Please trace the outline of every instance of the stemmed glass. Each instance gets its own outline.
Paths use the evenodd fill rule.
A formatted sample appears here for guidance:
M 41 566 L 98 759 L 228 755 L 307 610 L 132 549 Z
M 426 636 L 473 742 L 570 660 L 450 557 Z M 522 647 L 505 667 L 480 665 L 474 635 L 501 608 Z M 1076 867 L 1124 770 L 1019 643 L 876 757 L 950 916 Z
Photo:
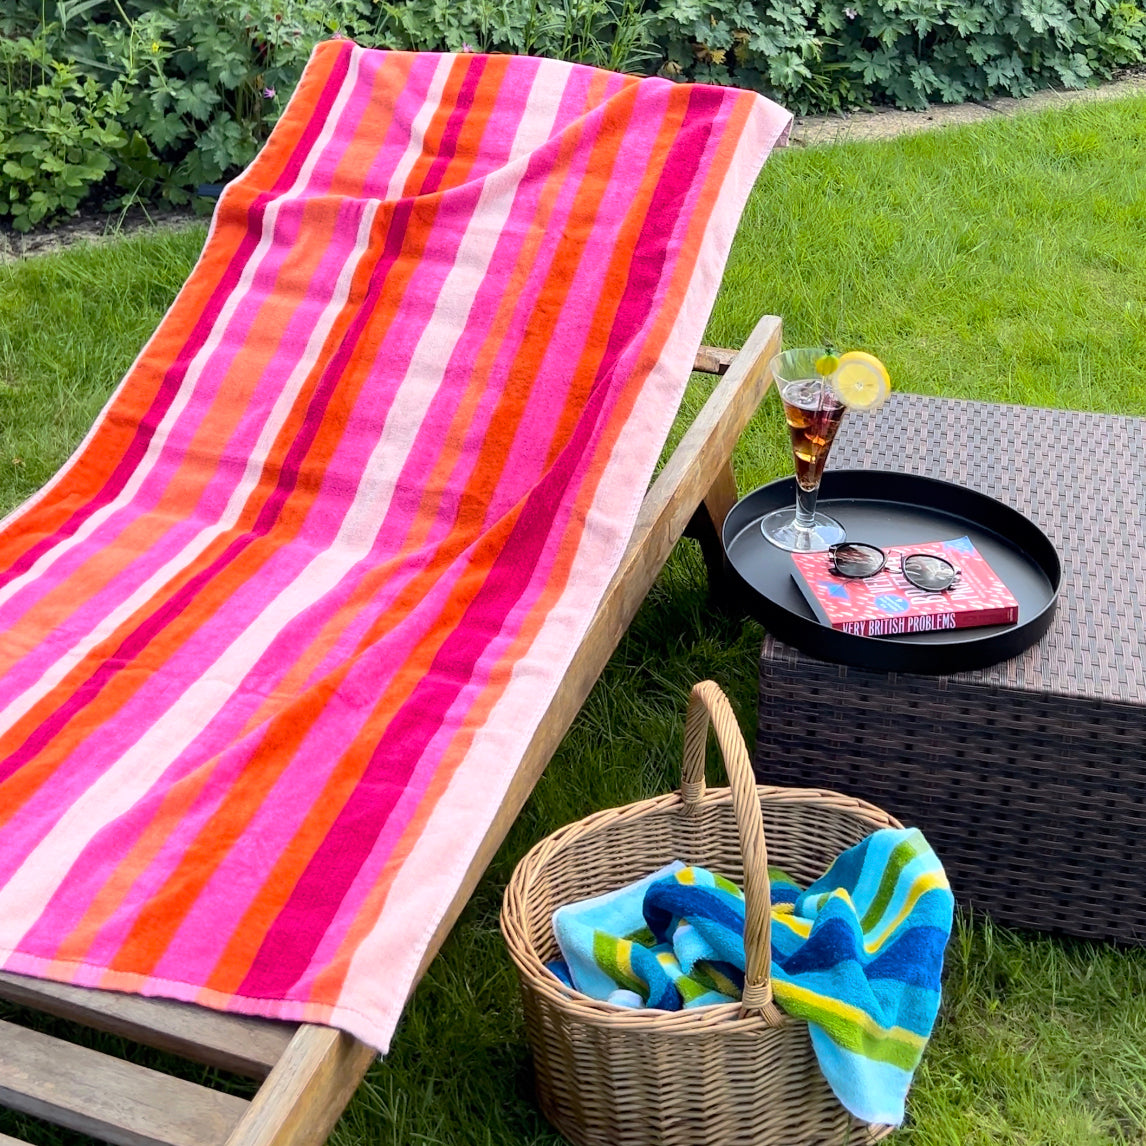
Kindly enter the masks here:
M 820 373 L 816 365 L 832 370 L 836 361 L 824 347 L 805 347 L 786 350 L 772 358 L 771 368 L 783 406 L 790 434 L 796 470 L 797 498 L 795 506 L 777 510 L 760 519 L 760 527 L 765 539 L 786 551 L 823 551 L 846 538 L 844 527 L 835 519 L 816 511 L 818 491 L 827 457 L 846 408 L 834 391 L 827 376 Z

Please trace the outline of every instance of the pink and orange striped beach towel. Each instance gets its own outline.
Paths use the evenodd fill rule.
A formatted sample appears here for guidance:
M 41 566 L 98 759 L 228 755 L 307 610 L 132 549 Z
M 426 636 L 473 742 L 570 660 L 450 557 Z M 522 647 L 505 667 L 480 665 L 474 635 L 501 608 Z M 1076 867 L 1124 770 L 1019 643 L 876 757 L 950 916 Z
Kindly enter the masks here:
M 0 966 L 10 971 L 339 1026 L 384 1051 L 424 952 L 620 559 L 703 331 L 739 215 L 763 158 L 788 126 L 788 113 L 751 93 L 642 80 L 543 59 L 386 53 L 335 40 L 319 46 L 266 148 L 221 197 L 204 251 L 184 288 L 71 461 L 0 528 Z

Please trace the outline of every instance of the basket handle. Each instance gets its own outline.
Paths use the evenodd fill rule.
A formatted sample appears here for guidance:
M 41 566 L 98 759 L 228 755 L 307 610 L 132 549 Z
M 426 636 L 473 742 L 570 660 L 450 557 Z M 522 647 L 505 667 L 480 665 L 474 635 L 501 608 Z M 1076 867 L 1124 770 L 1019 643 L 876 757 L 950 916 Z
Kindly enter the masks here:
M 696 683 L 691 692 L 685 725 L 681 796 L 686 814 L 696 810 L 705 792 L 705 763 L 707 736 L 710 720 L 720 747 L 730 782 L 744 868 L 745 926 L 745 982 L 740 1015 L 759 1013 L 770 1026 L 779 1026 L 785 1019 L 774 1003 L 770 976 L 771 912 L 767 854 L 759 797 L 748 753 L 738 724 L 727 697 L 714 681 Z

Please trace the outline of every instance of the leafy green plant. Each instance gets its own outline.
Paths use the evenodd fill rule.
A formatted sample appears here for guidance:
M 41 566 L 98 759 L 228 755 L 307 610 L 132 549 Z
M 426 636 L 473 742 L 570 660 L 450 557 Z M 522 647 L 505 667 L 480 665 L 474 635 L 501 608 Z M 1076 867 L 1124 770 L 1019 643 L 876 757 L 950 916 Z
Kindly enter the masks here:
M 105 85 L 79 71 L 74 60 L 52 58 L 47 47 L 47 30 L 42 28 L 37 36 L 0 36 L 0 65 L 6 81 L 0 91 L 0 215 L 8 216 L 15 230 L 26 231 L 55 213 L 73 211 L 113 169 L 116 155 L 129 143 L 120 121 L 128 102 L 121 82 Z
M 316 41 L 342 33 L 368 46 L 421 51 L 490 51 L 548 56 L 621 71 L 754 88 L 801 113 L 883 103 L 918 109 L 928 103 L 1023 95 L 1044 86 L 1080 87 L 1146 59 L 1146 0 L 777 0 L 39 0 L 0 0 L 0 205 L 13 226 L 27 229 L 93 202 L 113 211 L 131 203 L 197 204 L 196 188 L 227 181 L 251 160 L 275 123 Z
M 131 94 L 124 125 L 137 134 L 119 180 L 121 186 L 136 181 L 135 192 L 185 202 L 195 184 L 220 182 L 249 162 L 268 133 L 290 93 L 315 42 L 340 28 L 327 10 L 338 7 L 301 0 L 86 0 L 81 27 L 71 35 L 82 39 L 91 71 L 112 71 Z
M 797 112 L 820 111 L 870 103 L 894 103 L 905 108 L 921 108 L 930 102 L 958 102 L 1001 95 L 1022 96 L 1051 85 L 1079 88 L 1111 74 L 1114 69 L 1146 60 L 1146 11 L 1137 0 L 976 0 L 960 5 L 938 0 L 689 0 L 659 0 L 656 34 L 668 53 L 668 73 L 684 78 L 745 86 L 769 93 Z
M 421 51 L 461 51 L 472 50 L 545 56 L 628 72 L 645 72 L 659 63 L 664 55 L 654 41 L 655 17 L 640 0 L 518 0 L 514 3 L 503 0 L 375 0 L 374 5 L 364 5 L 357 25 L 360 41 L 374 45 Z
M 96 182 L 106 177 L 103 202 L 111 209 L 133 200 L 187 203 L 199 184 L 222 182 L 247 164 L 261 146 L 291 92 L 316 41 L 343 30 L 343 18 L 360 0 L 324 4 L 311 0 L 56 0 L 53 22 L 38 21 L 22 0 L 0 0 L 0 32 L 8 31 L 11 44 L 37 43 L 45 73 L 52 72 L 52 61 L 67 61 L 68 69 L 57 82 L 72 81 L 88 96 L 92 116 L 105 111 L 115 119 L 116 138 Z M 8 87 L 10 102 L 44 98 L 25 76 L 14 76 Z M 53 206 L 68 209 L 75 204 L 60 202 Z

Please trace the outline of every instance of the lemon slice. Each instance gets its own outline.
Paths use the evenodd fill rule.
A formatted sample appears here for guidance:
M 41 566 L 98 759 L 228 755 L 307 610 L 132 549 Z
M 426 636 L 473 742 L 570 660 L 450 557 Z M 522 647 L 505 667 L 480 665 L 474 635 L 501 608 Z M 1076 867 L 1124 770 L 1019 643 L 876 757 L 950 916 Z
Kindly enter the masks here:
M 886 401 L 891 389 L 890 376 L 884 364 L 875 356 L 863 351 L 849 351 L 839 356 L 838 364 L 830 379 L 830 383 L 835 394 L 844 405 L 854 410 L 871 411 L 877 409 Z

